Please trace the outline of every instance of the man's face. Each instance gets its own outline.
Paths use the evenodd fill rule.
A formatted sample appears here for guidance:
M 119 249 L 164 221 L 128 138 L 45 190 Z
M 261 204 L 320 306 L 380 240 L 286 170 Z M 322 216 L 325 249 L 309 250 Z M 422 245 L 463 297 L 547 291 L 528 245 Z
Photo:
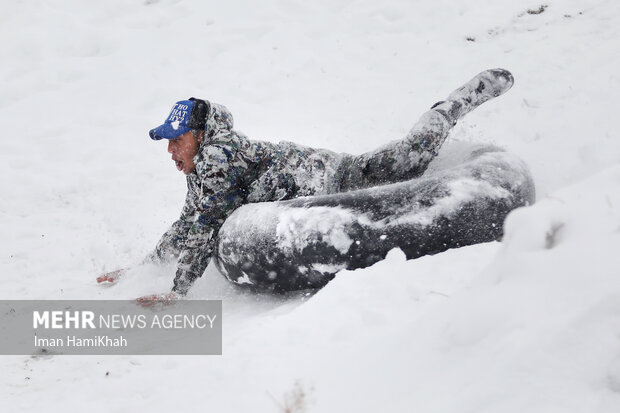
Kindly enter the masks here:
M 201 137 L 200 135 L 197 140 L 191 131 L 190 131 L 174 139 L 169 140 L 168 147 L 168 152 L 172 154 L 172 160 L 175 161 L 177 169 L 187 175 L 195 170 L 195 166 L 193 159 L 199 150 Z

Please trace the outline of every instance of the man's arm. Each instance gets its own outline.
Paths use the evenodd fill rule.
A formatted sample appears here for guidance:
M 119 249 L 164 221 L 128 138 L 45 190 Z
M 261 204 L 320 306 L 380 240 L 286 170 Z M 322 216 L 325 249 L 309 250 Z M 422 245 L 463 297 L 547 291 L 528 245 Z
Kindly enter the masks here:
M 170 262 L 178 258 L 186 243 L 189 230 L 193 223 L 196 212 L 196 198 L 191 192 L 190 186 L 188 182 L 188 191 L 184 205 L 180 216 L 162 236 L 154 249 L 143 261 L 143 263 L 148 263 L 152 262 L 160 264 Z
M 187 239 L 188 232 L 193 222 L 193 218 L 196 212 L 194 196 L 193 198 L 189 189 L 188 193 L 179 219 L 173 223 L 169 229 L 162 235 L 154 250 L 143 259 L 141 264 L 151 263 L 164 264 L 178 258 L 182 250 Z M 127 272 L 128 268 L 111 271 L 96 278 L 97 283 L 104 284 L 114 284 Z
M 237 149 L 226 142 L 211 143 L 205 150 L 207 154 L 205 162 L 197 165 L 197 173 L 201 180 L 200 194 L 196 203 L 196 213 L 187 233 L 187 237 L 179 256 L 176 275 L 174 282 L 173 292 L 185 295 L 195 280 L 202 275 L 210 261 L 215 240 L 220 228 L 226 219 L 233 211 L 244 203 L 248 193 L 241 183 L 248 164 L 237 156 Z

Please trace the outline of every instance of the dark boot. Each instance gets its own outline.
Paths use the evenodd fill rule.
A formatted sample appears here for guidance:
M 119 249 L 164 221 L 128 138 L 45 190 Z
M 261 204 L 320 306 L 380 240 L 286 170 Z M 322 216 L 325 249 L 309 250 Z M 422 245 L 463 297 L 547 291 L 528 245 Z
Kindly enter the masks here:
M 449 119 L 452 124 L 483 103 L 504 93 L 511 88 L 514 83 L 514 79 L 512 75 L 509 71 L 497 68 L 484 71 L 480 73 L 464 85 L 452 92 L 445 101 L 438 102 L 430 108 L 437 110 Z

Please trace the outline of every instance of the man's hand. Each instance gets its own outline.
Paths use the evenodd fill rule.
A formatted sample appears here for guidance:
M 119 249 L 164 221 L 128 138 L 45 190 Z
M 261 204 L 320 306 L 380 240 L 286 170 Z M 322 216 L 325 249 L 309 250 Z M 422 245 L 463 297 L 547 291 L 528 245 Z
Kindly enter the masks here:
M 149 307 L 153 306 L 157 304 L 168 305 L 179 299 L 181 296 L 174 292 L 169 292 L 171 293 L 166 293 L 150 295 L 145 296 L 135 299 L 139 304 L 144 307 Z
M 97 283 L 115 283 L 121 277 L 126 273 L 127 269 L 120 269 L 102 275 L 96 278 Z

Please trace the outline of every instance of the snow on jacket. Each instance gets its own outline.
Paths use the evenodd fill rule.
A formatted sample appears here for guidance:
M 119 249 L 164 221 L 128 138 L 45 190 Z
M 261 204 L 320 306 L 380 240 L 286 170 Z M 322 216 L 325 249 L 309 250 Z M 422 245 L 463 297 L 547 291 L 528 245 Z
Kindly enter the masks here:
M 195 171 L 187 175 L 187 195 L 180 217 L 161 238 L 153 252 L 148 256 L 146 260 L 163 263 L 177 258 L 178 262 L 173 291 L 185 295 L 196 278 L 200 277 L 210 262 L 215 240 L 222 224 L 235 209 L 246 203 L 284 200 L 301 196 L 326 194 L 337 190 L 338 183 L 337 170 L 344 156 L 324 149 L 315 149 L 288 142 L 273 143 L 253 141 L 233 129 L 233 119 L 231 113 L 224 106 L 210 102 L 210 107 L 205 128 L 205 135 L 198 152 L 193 160 L 196 167 Z

